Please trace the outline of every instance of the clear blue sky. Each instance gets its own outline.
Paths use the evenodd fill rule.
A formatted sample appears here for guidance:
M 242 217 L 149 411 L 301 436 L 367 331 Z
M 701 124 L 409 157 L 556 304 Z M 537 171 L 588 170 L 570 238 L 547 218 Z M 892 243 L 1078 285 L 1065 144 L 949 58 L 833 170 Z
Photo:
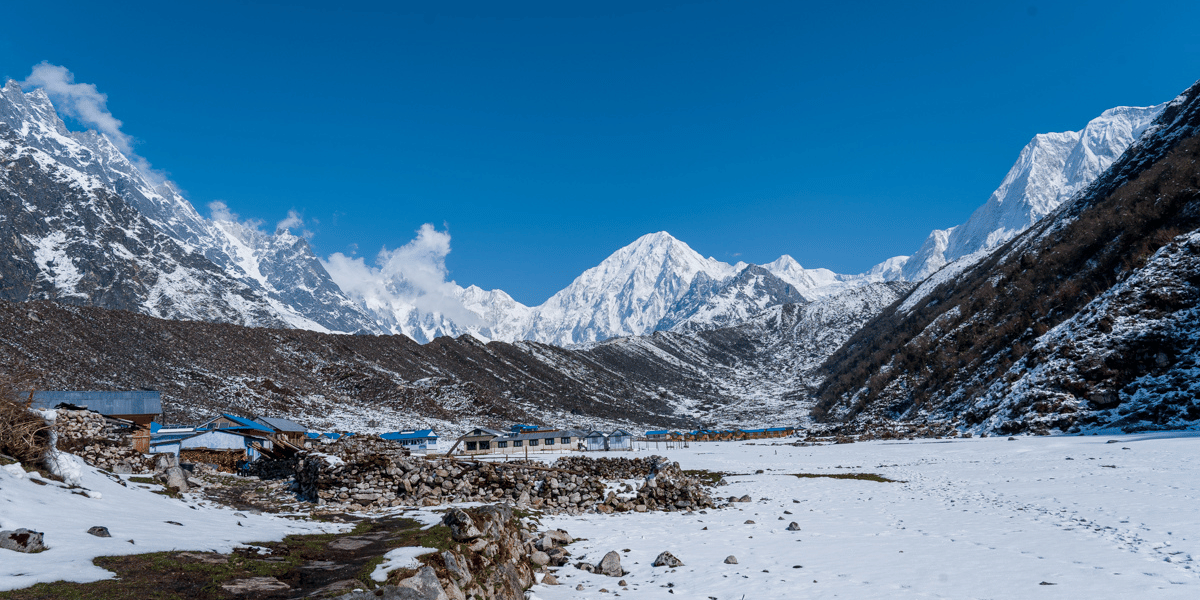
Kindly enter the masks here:
M 1200 3 L 1192 1 L 1124 2 L 634 2 L 337 2 L 121 2 L 6 2 L 0 33 L 0 76 L 23 80 L 41 60 L 64 66 L 109 96 L 108 107 L 136 140 L 138 152 L 176 181 L 198 208 L 220 199 L 242 216 L 274 224 L 294 208 L 307 218 L 318 254 L 352 251 L 366 256 L 407 242 L 423 222 L 448 227 L 453 239 L 448 265 L 457 283 L 504 289 L 524 303 L 537 304 L 616 249 L 645 233 L 665 229 L 703 254 L 729 261 L 767 262 L 786 252 L 807 266 L 859 273 L 887 257 L 914 252 L 930 230 L 960 223 L 998 184 L 1024 144 L 1037 132 L 1077 129 L 1108 107 L 1165 102 L 1200 77 Z

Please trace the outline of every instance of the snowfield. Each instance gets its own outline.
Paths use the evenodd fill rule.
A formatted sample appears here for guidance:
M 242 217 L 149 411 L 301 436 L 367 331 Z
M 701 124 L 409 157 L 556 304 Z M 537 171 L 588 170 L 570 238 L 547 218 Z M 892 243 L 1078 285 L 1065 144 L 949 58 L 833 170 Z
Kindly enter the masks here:
M 645 513 L 543 518 L 545 527 L 562 527 L 581 540 L 569 547 L 573 561 L 597 562 L 611 549 L 621 553 L 629 590 L 617 586 L 619 580 L 565 566 L 557 571 L 561 586 L 535 585 L 533 595 L 544 600 L 612 597 L 599 589 L 639 598 L 897 598 L 1200 598 L 1200 577 L 1192 557 L 1200 553 L 1200 469 L 1193 458 L 1200 450 L 1200 433 L 1159 433 L 1142 435 L 1000 438 L 861 443 L 811 447 L 742 443 L 693 444 L 689 449 L 660 451 L 686 468 L 733 472 L 715 494 L 725 496 L 749 494 L 754 500 L 705 514 Z M 874 473 L 903 483 L 794 477 L 795 473 Z M 651 567 L 652 560 L 667 549 L 686 564 L 676 569 Z M 785 530 L 795 520 L 801 531 Z M 722 562 L 732 554 L 738 564 Z
M 73 489 L 24 470 L 18 464 L 0 467 L 0 530 L 28 529 L 43 532 L 46 551 L 34 555 L 0 549 L 0 591 L 24 588 L 38 583 L 55 581 L 88 582 L 111 578 L 113 574 L 92 564 L 95 557 L 179 550 L 230 552 L 237 546 L 252 542 L 279 540 L 290 534 L 339 532 L 350 525 L 295 520 L 273 515 L 242 513 L 185 496 L 183 501 L 155 494 L 136 483 L 121 484 L 122 477 L 107 475 L 91 467 L 82 466 L 81 487 Z M 101 538 L 86 533 L 93 526 L 106 526 L 113 537 Z

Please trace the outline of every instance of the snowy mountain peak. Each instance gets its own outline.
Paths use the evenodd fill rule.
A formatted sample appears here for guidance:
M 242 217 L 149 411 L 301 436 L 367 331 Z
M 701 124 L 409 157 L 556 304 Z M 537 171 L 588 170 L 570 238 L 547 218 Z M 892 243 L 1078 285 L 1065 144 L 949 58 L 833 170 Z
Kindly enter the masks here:
M 1146 131 L 1167 105 L 1163 104 L 1147 107 L 1118 107 L 1107 110 L 1092 120 L 1080 131 L 1038 134 L 1025 146 L 999 186 L 964 224 L 948 229 L 933 231 L 918 252 L 905 261 L 899 277 L 909 281 L 921 281 L 952 261 L 996 248 L 1014 237 L 1090 185 Z

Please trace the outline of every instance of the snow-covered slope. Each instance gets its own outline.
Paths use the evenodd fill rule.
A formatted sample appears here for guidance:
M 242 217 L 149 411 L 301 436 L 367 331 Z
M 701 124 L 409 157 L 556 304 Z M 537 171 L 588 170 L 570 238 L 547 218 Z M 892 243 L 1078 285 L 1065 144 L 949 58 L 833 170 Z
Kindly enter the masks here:
M 962 225 L 932 232 L 917 253 L 906 259 L 899 257 L 890 260 L 904 263 L 898 278 L 913 282 L 924 280 L 943 266 L 960 258 L 995 248 L 1011 239 L 1087 187 L 1141 136 L 1165 107 L 1166 103 L 1149 107 L 1118 107 L 1104 111 L 1081 131 L 1037 134 L 1024 148 L 997 190 Z
M 682 332 L 690 332 L 716 329 L 740 324 L 769 308 L 791 303 L 806 303 L 807 301 L 795 287 L 762 267 L 748 264 L 740 273 L 723 283 L 714 281 L 703 273 L 696 277 L 690 290 L 659 323 L 658 329 Z
M 26 93 L 11 79 L 0 92 L 0 122 L 7 126 L 4 160 L 13 162 L 29 156 L 34 162 L 23 169 L 25 183 L 8 176 L 10 193 L 43 172 L 70 191 L 59 192 L 60 202 L 48 198 L 42 212 L 63 213 L 55 225 L 29 242 L 51 252 L 50 248 L 81 248 L 97 242 L 96 224 L 142 228 L 141 238 L 156 234 L 170 240 L 173 251 L 156 253 L 180 255 L 172 264 L 162 263 L 165 257 L 145 255 L 139 266 L 129 268 L 137 277 L 113 279 L 106 288 L 125 296 L 118 307 L 170 318 L 217 320 L 248 324 L 350 332 L 378 330 L 376 324 L 335 285 L 303 239 L 282 231 L 273 236 L 236 221 L 206 220 L 168 181 L 134 164 L 107 136 L 94 131 L 72 132 L 65 127 L 46 93 L 39 88 Z M 92 288 L 81 288 L 76 284 L 105 270 L 82 254 L 66 252 L 53 268 L 40 262 L 35 279 L 50 283 L 52 295 L 113 307 Z M 140 252 L 127 248 L 123 251 L 96 246 L 111 266 L 138 257 Z M 109 200 L 95 202 L 96 194 L 112 193 L 133 210 L 127 214 Z M 206 308 L 198 294 L 212 294 L 215 308 Z M 103 205 L 123 216 L 91 214 Z M 144 286 L 149 278 L 172 285 Z M 230 294 L 238 296 L 236 303 L 221 298 Z M 161 263 L 149 269 L 149 261 Z M 91 237 L 77 237 L 87 231 Z

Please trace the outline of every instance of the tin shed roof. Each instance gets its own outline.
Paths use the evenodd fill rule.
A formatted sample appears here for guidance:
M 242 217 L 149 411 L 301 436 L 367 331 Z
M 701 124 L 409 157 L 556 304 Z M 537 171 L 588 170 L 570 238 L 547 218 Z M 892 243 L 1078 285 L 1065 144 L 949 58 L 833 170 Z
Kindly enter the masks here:
M 155 391 L 34 391 L 32 407 L 40 409 L 52 409 L 61 404 L 70 404 L 84 407 L 104 415 L 157 415 L 162 413 L 161 394 Z M 21 398 L 28 398 L 28 391 L 17 394 Z
M 267 417 L 261 416 L 254 420 L 268 426 L 278 431 L 285 432 L 290 432 L 303 433 L 307 432 L 307 428 L 287 419 L 276 417 Z

